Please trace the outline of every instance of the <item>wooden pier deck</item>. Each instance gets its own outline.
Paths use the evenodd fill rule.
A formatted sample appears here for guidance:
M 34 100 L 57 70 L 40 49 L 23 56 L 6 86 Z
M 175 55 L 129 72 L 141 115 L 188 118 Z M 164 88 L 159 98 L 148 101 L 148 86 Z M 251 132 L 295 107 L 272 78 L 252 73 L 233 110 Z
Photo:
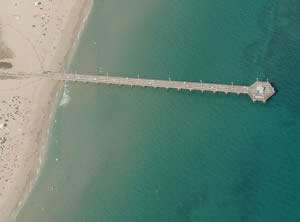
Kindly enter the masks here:
M 132 86 L 147 87 L 158 88 L 173 89 L 182 90 L 197 91 L 206 92 L 206 91 L 215 93 L 218 92 L 222 92 L 226 94 L 230 93 L 237 94 L 245 94 L 249 95 L 253 102 L 258 101 L 265 102 L 276 93 L 271 84 L 267 81 L 257 81 L 249 86 L 236 85 L 232 84 L 228 85 L 224 84 L 219 84 L 196 82 L 170 81 L 172 80 L 161 80 L 138 78 L 120 77 L 97 75 L 78 74 L 70 73 L 54 73 L 46 72 L 42 74 L 40 73 L 0 73 L 0 77 L 2 76 L 8 78 L 40 78 L 60 81 L 79 82 L 100 84 L 117 85 Z

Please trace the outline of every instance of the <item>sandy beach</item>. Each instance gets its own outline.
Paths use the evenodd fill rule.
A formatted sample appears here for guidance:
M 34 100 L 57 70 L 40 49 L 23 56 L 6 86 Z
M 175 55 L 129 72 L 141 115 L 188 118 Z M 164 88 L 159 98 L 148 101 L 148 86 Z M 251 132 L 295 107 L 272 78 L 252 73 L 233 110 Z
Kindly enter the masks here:
M 35 79 L 20 80 L 6 79 L 0 79 L 0 222 L 6 222 L 15 221 L 16 211 L 24 202 L 37 176 L 47 139 L 48 132 L 51 121 L 51 113 L 55 111 L 56 105 L 62 90 L 62 83 L 51 81 Z M 71 56 L 72 48 L 78 37 L 78 33 L 82 28 L 85 19 L 92 7 L 92 0 L 10 0 L 0 0 L 1 5 L 0 12 L 0 72 L 10 71 L 37 72 L 42 73 L 46 71 L 61 71 Z

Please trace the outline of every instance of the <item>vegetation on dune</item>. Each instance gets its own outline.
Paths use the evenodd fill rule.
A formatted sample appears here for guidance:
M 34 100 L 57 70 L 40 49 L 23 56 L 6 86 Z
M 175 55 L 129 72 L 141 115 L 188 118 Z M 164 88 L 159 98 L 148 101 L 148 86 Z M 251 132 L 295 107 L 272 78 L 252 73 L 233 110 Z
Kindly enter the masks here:
M 13 66 L 10 62 L 0 62 L 0 69 L 11 69 Z
M 4 42 L 2 41 L 1 30 L 1 24 L 0 26 L 0 60 L 7 59 L 12 59 L 14 56 L 14 54 L 12 50 L 6 46 Z M 11 69 L 13 67 L 12 63 L 5 61 L 0 61 L 0 69 Z
M 0 39 L 0 59 L 12 59 L 14 56 L 14 54 L 11 49 L 9 49 Z

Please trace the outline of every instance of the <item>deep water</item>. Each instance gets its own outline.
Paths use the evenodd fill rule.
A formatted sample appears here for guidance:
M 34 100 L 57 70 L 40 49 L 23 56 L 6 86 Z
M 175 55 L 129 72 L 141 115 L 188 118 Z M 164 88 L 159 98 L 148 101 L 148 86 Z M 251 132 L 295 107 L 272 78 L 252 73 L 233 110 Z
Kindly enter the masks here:
M 267 104 L 253 103 L 245 96 L 189 92 L 170 90 L 75 84 L 67 85 L 70 101 L 59 107 L 51 134 L 48 154 L 38 182 L 18 218 L 18 222 L 44 221 L 67 222 L 97 221 L 110 222 L 196 221 L 207 222 L 219 221 L 238 222 L 296 222 L 300 220 L 300 113 L 300 2 L 293 0 L 254 0 L 250 1 L 230 0 L 151 0 L 95 0 L 94 10 L 69 71 L 117 74 L 123 76 L 137 76 L 150 78 L 213 82 L 241 84 L 252 84 L 257 78 L 271 81 L 276 88 L 277 93 Z

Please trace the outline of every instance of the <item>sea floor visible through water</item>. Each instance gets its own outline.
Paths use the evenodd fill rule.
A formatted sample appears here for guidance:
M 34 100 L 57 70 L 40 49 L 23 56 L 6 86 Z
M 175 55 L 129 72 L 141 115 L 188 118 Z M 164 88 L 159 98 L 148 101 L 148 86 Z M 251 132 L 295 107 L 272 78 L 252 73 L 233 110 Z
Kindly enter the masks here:
M 268 79 L 274 84 L 277 94 L 266 104 L 254 103 L 246 96 L 229 95 L 166 90 L 80 84 L 68 84 L 61 104 L 58 108 L 51 132 L 47 157 L 33 192 L 17 218 L 17 222 L 42 221 L 72 222 L 93 221 L 144 221 L 187 221 L 274 222 L 278 221 L 297 222 L 300 217 L 300 150 L 300 112 L 300 76 L 300 3 L 290 0 L 255 0 L 251 1 L 229 0 L 225 1 L 211 0 L 164 1 L 156 0 L 95 0 L 94 8 L 74 59 L 68 70 L 80 73 L 109 73 L 124 76 L 166 79 L 244 84 L 251 84 L 258 78 L 264 80 Z

